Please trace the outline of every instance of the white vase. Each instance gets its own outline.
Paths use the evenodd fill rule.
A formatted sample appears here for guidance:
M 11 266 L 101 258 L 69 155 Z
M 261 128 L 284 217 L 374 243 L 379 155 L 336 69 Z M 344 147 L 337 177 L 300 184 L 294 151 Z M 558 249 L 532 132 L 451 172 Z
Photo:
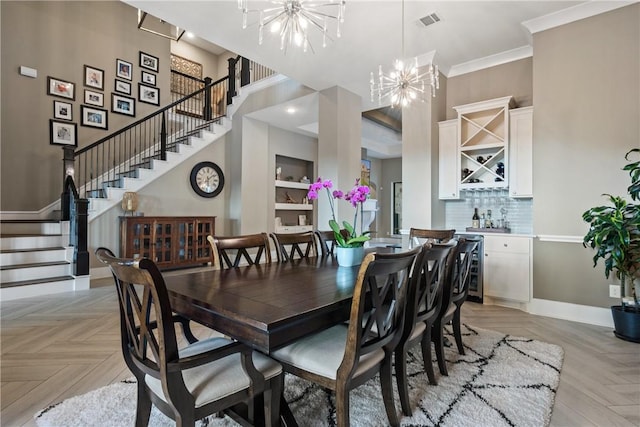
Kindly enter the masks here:
M 360 246 L 360 247 L 347 248 L 341 247 L 336 247 L 336 253 L 337 259 L 339 266 L 348 267 L 361 264 L 364 257 L 364 247 Z

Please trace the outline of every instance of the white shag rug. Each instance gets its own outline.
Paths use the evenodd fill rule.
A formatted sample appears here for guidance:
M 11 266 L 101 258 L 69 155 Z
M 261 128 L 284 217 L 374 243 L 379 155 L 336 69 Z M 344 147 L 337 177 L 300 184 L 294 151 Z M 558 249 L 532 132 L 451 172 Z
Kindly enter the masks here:
M 463 341 L 466 348 L 466 356 L 459 355 L 454 344 L 446 349 L 449 377 L 440 376 L 434 361 L 438 386 L 431 386 L 423 369 L 419 344 L 409 354 L 408 370 L 413 416 L 400 419 L 403 426 L 450 426 L 455 427 L 548 426 L 550 419 L 560 375 L 564 352 L 559 346 L 521 337 L 515 337 L 463 324 Z M 125 427 L 135 425 L 136 385 L 135 379 L 109 385 L 40 410 L 35 416 L 37 426 L 44 427 L 98 426 Z M 335 404 L 333 395 L 329 391 L 288 374 L 285 380 L 285 397 L 300 426 L 335 426 Z M 352 390 L 350 401 L 351 425 L 356 426 L 388 426 L 378 378 Z M 175 426 L 174 422 L 153 407 L 149 427 Z M 228 418 L 210 418 L 199 421 L 198 426 L 232 426 L 237 424 Z M 399 401 L 396 396 L 396 408 L 400 411 Z M 450 342 L 454 343 L 453 336 L 449 333 Z

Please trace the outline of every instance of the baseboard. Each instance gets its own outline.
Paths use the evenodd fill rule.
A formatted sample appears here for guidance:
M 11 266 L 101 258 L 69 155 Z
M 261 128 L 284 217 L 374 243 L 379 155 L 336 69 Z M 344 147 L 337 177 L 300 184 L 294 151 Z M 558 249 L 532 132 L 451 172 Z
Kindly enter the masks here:
M 544 316 L 583 323 L 606 327 L 614 327 L 610 308 L 593 307 L 589 306 L 534 298 L 528 306 L 529 313 L 536 315 Z

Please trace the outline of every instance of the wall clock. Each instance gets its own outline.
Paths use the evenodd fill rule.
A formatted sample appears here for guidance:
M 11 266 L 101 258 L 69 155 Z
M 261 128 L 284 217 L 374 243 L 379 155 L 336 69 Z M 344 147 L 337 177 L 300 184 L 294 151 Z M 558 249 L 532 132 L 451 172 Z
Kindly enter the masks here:
M 190 182 L 193 189 L 199 196 L 210 198 L 217 196 L 222 190 L 224 186 L 224 176 L 220 167 L 215 163 L 207 161 L 203 161 L 195 165 L 191 171 L 190 178 Z

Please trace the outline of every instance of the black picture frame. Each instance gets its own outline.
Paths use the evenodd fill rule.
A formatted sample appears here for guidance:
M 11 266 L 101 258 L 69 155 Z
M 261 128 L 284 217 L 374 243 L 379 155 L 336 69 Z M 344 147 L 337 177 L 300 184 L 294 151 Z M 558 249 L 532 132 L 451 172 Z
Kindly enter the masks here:
M 132 81 L 133 75 L 133 67 L 132 63 L 125 61 L 121 59 L 116 59 L 116 77 L 127 80 Z
M 138 85 L 138 100 L 141 102 L 158 106 L 160 105 L 160 89 L 156 87 L 150 86 L 140 83 Z
M 112 93 L 111 100 L 111 112 L 128 116 L 135 117 L 135 99 L 131 97 L 121 95 L 116 93 Z
M 84 92 L 84 104 L 100 107 L 104 107 L 104 93 L 85 89 Z
M 77 147 L 77 124 L 72 122 L 55 120 L 56 119 L 50 119 L 50 145 L 55 145 L 72 146 Z
M 104 90 L 104 70 L 88 65 L 84 65 L 84 79 L 85 77 L 84 86 L 89 87 L 101 90 Z
M 90 106 L 85 105 L 81 105 L 81 125 L 87 127 L 97 128 L 99 129 L 108 130 L 108 113 L 106 109 L 98 108 Z
M 54 112 L 54 119 L 57 119 L 71 121 L 73 120 L 73 104 L 66 102 L 54 100 L 53 104 Z
M 114 89 L 116 92 L 123 93 L 129 95 L 131 94 L 131 83 L 117 79 L 115 79 L 114 84 Z
M 156 75 L 152 73 L 142 70 L 141 73 L 141 82 L 148 85 L 155 86 L 156 86 Z
M 158 57 L 156 57 L 147 53 L 140 51 L 139 54 L 139 66 L 153 71 L 158 72 L 159 70 L 159 61 Z
M 47 95 L 60 97 L 68 99 L 75 100 L 75 83 L 57 78 L 51 76 L 47 76 Z

